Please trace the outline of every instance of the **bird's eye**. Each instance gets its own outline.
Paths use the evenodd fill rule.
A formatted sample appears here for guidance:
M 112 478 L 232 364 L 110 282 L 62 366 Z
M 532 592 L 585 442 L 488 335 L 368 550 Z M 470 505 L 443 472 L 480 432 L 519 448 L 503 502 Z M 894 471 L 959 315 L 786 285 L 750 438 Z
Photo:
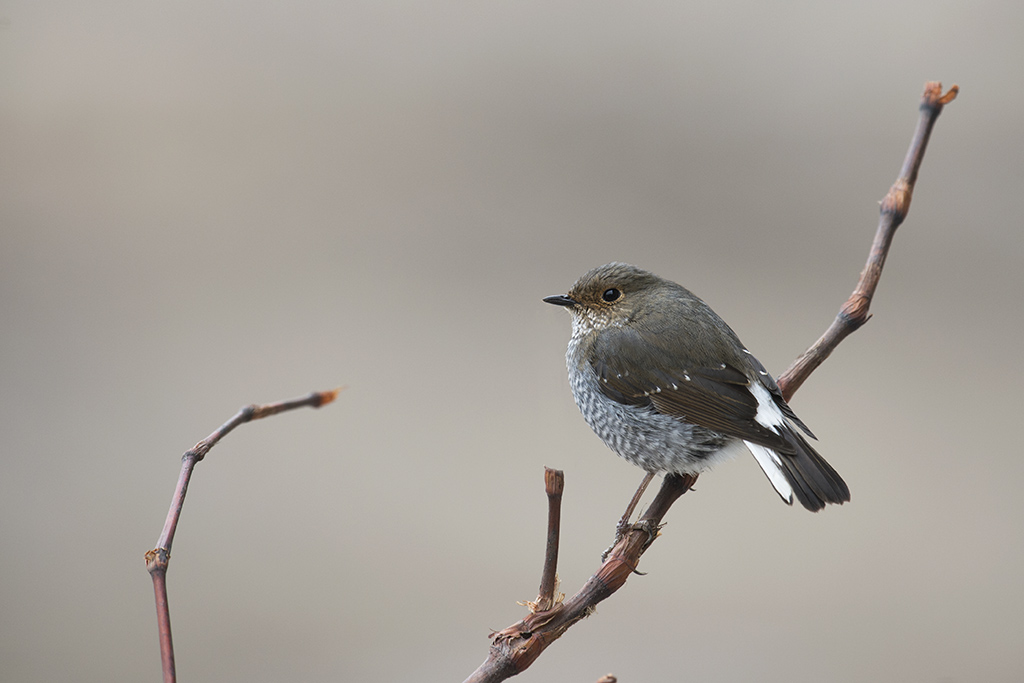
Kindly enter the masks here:
M 618 289 L 614 288 L 609 288 L 602 293 L 602 299 L 606 302 L 613 302 L 619 299 L 621 295 L 621 293 Z

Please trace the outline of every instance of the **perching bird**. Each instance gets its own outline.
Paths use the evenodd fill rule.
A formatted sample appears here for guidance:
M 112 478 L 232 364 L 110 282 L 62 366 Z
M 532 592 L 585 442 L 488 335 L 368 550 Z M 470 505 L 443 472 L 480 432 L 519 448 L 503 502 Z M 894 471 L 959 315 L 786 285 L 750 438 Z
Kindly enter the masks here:
M 587 423 L 615 453 L 651 473 L 697 474 L 728 457 L 744 443 L 785 503 L 792 504 L 794 497 L 808 510 L 819 511 L 826 504 L 850 501 L 849 488 L 832 467 L 813 449 L 801 432 L 815 437 L 785 402 L 774 379 L 740 341 L 734 332 L 708 305 L 684 287 L 628 264 L 612 263 L 594 269 L 582 276 L 567 294 L 547 297 L 543 301 L 566 307 L 573 315 L 573 330 L 566 357 L 572 393 Z

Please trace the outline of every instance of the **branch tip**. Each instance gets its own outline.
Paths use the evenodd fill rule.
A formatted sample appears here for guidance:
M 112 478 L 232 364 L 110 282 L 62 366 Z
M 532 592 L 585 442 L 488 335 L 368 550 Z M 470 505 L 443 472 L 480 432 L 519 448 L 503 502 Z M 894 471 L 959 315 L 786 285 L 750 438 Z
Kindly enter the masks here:
M 334 401 L 337 397 L 339 393 L 347 388 L 346 386 L 340 386 L 335 389 L 316 393 L 316 398 L 312 404 L 312 407 L 319 408 Z
M 564 475 L 563 471 L 545 467 L 545 488 L 548 496 L 557 495 L 562 495 L 564 488 Z
M 944 95 L 942 91 L 942 85 L 940 81 L 926 82 L 923 98 L 922 106 L 929 107 L 941 107 L 955 100 L 959 92 L 959 86 L 954 83 Z

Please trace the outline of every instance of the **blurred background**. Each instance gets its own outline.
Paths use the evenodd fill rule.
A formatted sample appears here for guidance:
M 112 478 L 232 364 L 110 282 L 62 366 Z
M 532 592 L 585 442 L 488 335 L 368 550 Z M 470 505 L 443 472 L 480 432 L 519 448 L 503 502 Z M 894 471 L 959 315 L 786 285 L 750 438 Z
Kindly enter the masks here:
M 670 512 L 664 533 L 627 586 L 543 655 L 522 681 L 593 681 L 609 671 L 628 681 L 1024 681 L 1024 507 L 1020 442 L 1024 146 L 1024 5 L 1019 2 L 399 2 L 0 2 L 0 680 L 155 681 L 161 676 L 152 589 L 142 556 L 158 539 L 184 452 L 243 406 L 346 385 L 336 404 L 242 426 L 196 468 L 167 574 L 178 670 L 182 681 L 461 681 L 486 657 L 489 632 L 515 622 L 538 590 L 545 532 L 544 465 L 566 471 L 560 576 L 570 594 L 593 572 L 641 472 L 610 453 L 579 417 L 563 367 L 570 317 L 540 298 L 565 291 L 584 270 L 615 259 L 634 263 L 687 286 L 707 300 L 776 375 L 819 336 L 854 287 L 877 223 L 877 204 L 896 177 L 913 131 L 924 82 L 958 83 L 963 91 L 937 122 L 908 219 L 898 233 L 867 325 L 846 341 L 792 401 L 852 490 L 852 503 L 814 515 L 783 505 L 750 457 L 708 473 Z

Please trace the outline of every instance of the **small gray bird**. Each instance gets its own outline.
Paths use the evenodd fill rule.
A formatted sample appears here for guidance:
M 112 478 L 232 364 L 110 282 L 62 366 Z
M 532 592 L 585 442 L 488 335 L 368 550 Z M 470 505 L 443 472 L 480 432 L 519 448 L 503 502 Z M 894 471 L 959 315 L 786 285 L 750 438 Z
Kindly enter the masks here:
M 573 330 L 566 357 L 571 387 L 576 402 L 588 424 L 619 456 L 651 473 L 697 474 L 727 458 L 744 443 L 784 501 L 791 505 L 795 497 L 807 510 L 818 511 L 826 504 L 850 501 L 849 488 L 835 470 L 815 451 L 794 425 L 808 436 L 815 437 L 786 403 L 775 381 L 729 327 L 708 305 L 684 287 L 629 264 L 611 263 L 591 270 L 578 280 L 567 295 L 548 296 L 543 301 L 568 308 L 573 317 Z

